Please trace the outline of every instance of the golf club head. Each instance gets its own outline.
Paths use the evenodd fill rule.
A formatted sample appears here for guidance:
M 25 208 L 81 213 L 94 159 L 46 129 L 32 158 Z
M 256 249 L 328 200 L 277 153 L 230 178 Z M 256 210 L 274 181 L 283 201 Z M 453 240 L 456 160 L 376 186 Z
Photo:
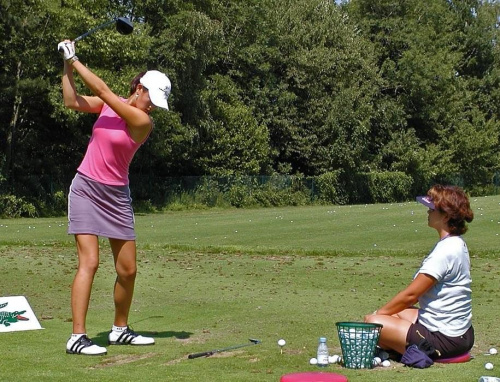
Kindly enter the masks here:
M 119 17 L 114 19 L 113 19 L 106 22 L 97 26 L 81 35 L 77 37 L 72 41 L 77 42 L 89 35 L 114 23 L 116 24 L 116 29 L 120 34 L 125 35 L 131 34 L 133 30 L 133 26 L 132 22 L 128 19 L 124 17 Z
M 129 19 L 122 17 L 118 17 L 116 20 L 116 29 L 119 33 L 123 35 L 127 35 L 132 33 L 134 28 L 132 23 Z

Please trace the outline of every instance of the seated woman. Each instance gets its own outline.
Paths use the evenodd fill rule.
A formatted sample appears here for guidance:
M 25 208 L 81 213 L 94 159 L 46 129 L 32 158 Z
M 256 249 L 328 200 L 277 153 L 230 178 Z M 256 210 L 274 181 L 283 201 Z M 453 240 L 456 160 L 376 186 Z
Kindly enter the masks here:
M 474 219 L 468 198 L 461 188 L 454 186 L 435 185 L 428 192 L 427 196 L 417 197 L 417 201 L 428 207 L 428 226 L 435 229 L 439 236 L 439 240 L 429 255 L 424 259 L 413 280 L 406 288 L 397 294 L 387 303 L 372 314 L 365 316 L 365 322 L 383 324 L 379 340 L 379 348 L 403 354 L 407 347 L 414 344 L 418 346 L 424 340 L 436 349 L 431 358 L 447 358 L 465 353 L 472 348 L 474 341 L 474 330 L 472 324 L 470 260 L 467 246 L 461 236 L 468 230 L 465 222 L 469 223 Z M 419 307 L 414 306 L 418 301 Z

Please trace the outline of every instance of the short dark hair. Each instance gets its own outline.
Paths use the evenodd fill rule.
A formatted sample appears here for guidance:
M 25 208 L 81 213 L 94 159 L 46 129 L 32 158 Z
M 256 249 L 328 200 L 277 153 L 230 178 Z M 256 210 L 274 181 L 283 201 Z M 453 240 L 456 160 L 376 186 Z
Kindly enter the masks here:
M 138 75 L 134 77 L 130 83 L 130 91 L 129 95 L 133 95 L 136 90 L 139 83 L 140 83 L 140 79 L 144 76 L 146 72 L 145 71 L 138 74 Z

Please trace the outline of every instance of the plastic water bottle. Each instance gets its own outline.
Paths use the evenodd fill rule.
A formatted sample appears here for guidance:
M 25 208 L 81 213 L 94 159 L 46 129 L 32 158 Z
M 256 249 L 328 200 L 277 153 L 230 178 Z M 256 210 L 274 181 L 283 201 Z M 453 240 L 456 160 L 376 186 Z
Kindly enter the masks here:
M 479 382 L 500 382 L 500 378 L 489 376 L 481 376 L 478 381 Z
M 328 366 L 328 361 L 329 353 L 328 348 L 326 342 L 327 341 L 325 337 L 321 337 L 319 340 L 319 343 L 317 351 L 317 365 L 320 367 L 324 367 Z

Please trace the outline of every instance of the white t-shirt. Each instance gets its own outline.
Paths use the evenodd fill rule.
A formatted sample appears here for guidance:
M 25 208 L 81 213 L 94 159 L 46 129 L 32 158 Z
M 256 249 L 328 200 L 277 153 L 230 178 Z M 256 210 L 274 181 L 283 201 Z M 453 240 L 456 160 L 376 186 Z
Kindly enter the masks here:
M 439 241 L 431 252 L 424 260 L 415 277 L 420 273 L 429 275 L 436 279 L 437 283 L 419 299 L 419 312 L 418 321 L 433 332 L 438 331 L 450 337 L 457 337 L 465 333 L 471 325 L 472 314 L 470 262 L 468 249 L 466 244 L 460 236 L 451 236 Z

